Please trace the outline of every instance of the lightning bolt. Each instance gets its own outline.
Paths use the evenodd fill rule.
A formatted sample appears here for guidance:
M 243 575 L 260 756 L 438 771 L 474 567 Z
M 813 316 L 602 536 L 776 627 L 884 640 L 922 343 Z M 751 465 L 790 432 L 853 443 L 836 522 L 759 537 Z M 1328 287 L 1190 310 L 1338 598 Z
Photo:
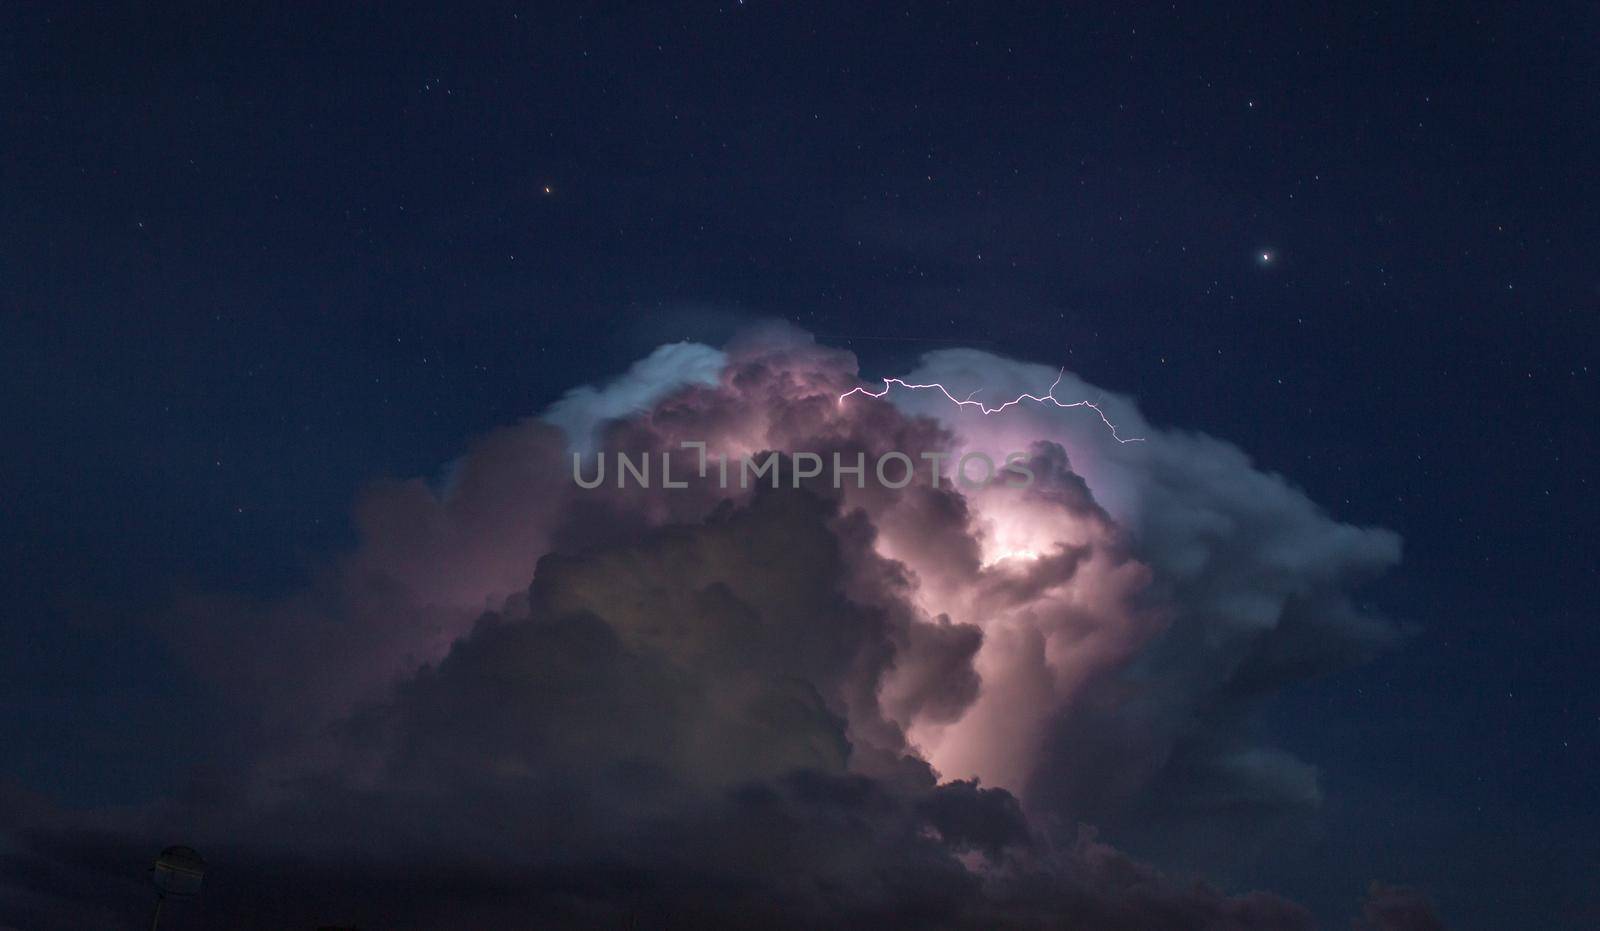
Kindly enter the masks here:
M 1043 396 L 1025 393 L 992 408 L 973 398 L 981 389 L 975 390 L 964 399 L 958 398 L 940 383 L 912 384 L 898 378 L 883 378 L 884 386 L 881 391 L 874 392 L 865 387 L 857 387 L 839 396 L 838 402 L 842 405 L 846 398 L 858 394 L 874 398 L 883 398 L 895 385 L 910 390 L 937 390 L 953 403 L 961 407 L 975 407 L 984 415 L 996 414 L 1026 401 L 1053 405 L 1060 409 L 1087 408 L 1096 413 L 1118 443 L 1125 444 L 1145 441 L 1142 437 L 1121 438 L 1116 426 L 1096 403 L 1086 400 L 1066 402 L 1055 397 L 1054 393 L 1064 375 L 1064 367 Z

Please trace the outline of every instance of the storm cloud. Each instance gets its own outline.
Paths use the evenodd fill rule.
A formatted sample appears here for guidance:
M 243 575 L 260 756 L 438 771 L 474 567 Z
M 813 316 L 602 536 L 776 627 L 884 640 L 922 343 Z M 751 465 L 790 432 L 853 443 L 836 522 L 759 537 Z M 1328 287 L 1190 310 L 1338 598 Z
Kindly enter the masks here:
M 253 750 L 185 793 L 132 812 L 59 812 L 45 799 L 15 793 L 4 802 L 17 825 L 0 854 L 13 867 L 0 914 L 23 927 L 77 927 L 85 915 L 126 915 L 137 896 L 108 878 L 176 833 L 216 863 L 203 906 L 208 921 L 249 929 L 343 921 L 367 927 L 564 926 L 1298 928 L 1312 925 L 1304 909 L 1269 893 L 1227 894 L 1190 877 L 1170 877 L 1118 851 L 1088 824 L 1131 836 L 1225 818 L 1242 834 L 1314 813 L 1322 797 L 1314 763 L 1253 741 L 1247 723 L 1261 703 L 1289 685 L 1362 661 L 1399 642 L 1397 627 L 1358 609 L 1351 593 L 1399 560 L 1395 534 L 1337 523 L 1282 477 L 1264 473 L 1227 442 L 1144 423 L 1133 403 L 1050 369 L 967 349 L 933 353 L 907 379 L 999 399 L 1056 385 L 1059 399 L 1092 399 L 1133 443 L 1117 443 L 1094 411 L 1025 404 L 991 416 L 928 391 L 841 397 L 861 383 L 855 358 L 788 328 L 750 331 L 721 349 L 685 344 L 661 349 L 612 385 L 573 391 L 543 415 L 483 437 L 450 466 L 445 481 L 382 481 L 365 490 L 355 509 L 360 546 L 322 569 L 305 590 L 269 601 L 215 593 L 187 598 L 167 623 L 177 649 L 252 726 Z M 683 443 L 704 443 L 710 456 L 940 454 L 1025 452 L 1032 483 L 965 487 L 919 473 L 905 489 L 810 480 L 797 487 L 725 487 L 690 472 L 687 488 L 578 488 L 570 473 L 575 448 L 686 456 Z M 1376 926 L 1411 907 L 1385 892 L 1364 917 Z

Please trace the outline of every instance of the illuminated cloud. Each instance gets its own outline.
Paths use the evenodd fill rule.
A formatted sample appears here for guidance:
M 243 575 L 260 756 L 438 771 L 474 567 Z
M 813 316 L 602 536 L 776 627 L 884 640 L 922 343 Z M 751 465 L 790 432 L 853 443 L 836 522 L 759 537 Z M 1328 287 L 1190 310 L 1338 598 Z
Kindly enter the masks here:
M 687 344 L 664 347 L 609 386 L 571 391 L 542 417 L 485 436 L 459 459 L 445 488 L 411 480 L 373 485 L 356 507 L 361 544 L 296 596 L 263 604 L 225 595 L 190 599 L 172 622 L 187 656 L 262 727 L 252 755 L 205 790 L 131 816 L 95 843 L 114 851 L 174 828 L 248 872 L 212 901 L 233 927 L 282 927 L 289 888 L 297 920 L 342 913 L 374 926 L 442 928 L 536 913 L 553 925 L 604 926 L 670 911 L 688 925 L 835 926 L 1309 927 L 1310 916 L 1285 900 L 1166 880 L 1074 825 L 1095 822 L 1129 833 L 1211 815 L 1226 798 L 1245 833 L 1261 818 L 1313 810 L 1320 799 L 1314 766 L 1246 736 L 1251 709 L 1287 684 L 1362 660 L 1397 639 L 1393 627 L 1356 610 L 1349 593 L 1399 558 L 1394 534 L 1340 524 L 1226 442 L 1148 425 L 1130 401 L 1061 375 L 1056 397 L 1088 400 L 1141 443 L 1117 444 L 1095 410 L 1039 405 L 989 416 L 925 392 L 840 398 L 860 383 L 854 358 L 786 328 L 751 331 L 721 350 Z M 1017 489 L 1003 470 L 980 488 L 918 478 L 905 488 L 814 479 L 799 487 L 719 488 L 714 472 L 679 489 L 575 485 L 569 457 L 575 447 L 683 456 L 685 441 L 732 460 L 770 451 L 856 457 L 1022 453 L 1033 482 Z M 934 353 L 908 378 L 1012 397 L 1058 378 L 1058 371 L 967 349 Z M 81 859 L 84 840 L 39 830 L 16 856 L 29 863 Z

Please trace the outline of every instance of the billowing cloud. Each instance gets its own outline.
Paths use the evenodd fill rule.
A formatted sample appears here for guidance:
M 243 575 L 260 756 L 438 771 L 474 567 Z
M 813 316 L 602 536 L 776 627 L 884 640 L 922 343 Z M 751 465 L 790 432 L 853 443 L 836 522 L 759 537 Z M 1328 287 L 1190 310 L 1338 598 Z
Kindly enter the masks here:
M 670 393 L 688 384 L 715 385 L 726 364 L 726 357 L 719 351 L 701 344 L 683 342 L 664 345 L 632 365 L 626 373 L 610 381 L 602 388 L 583 386 L 570 390 L 543 412 L 540 419 L 561 429 L 574 448 L 592 449 L 598 430 L 608 422 L 645 412 Z
M 337 920 L 424 929 L 537 920 L 547 926 L 662 925 L 789 926 L 1303 928 L 1311 917 L 1287 900 L 1169 879 L 1106 845 L 1085 823 L 1131 833 L 1230 813 L 1239 831 L 1317 807 L 1321 794 L 1314 765 L 1249 738 L 1251 709 L 1284 686 L 1361 660 L 1396 641 L 1393 627 L 1356 609 L 1351 590 L 1398 560 L 1395 535 L 1341 524 L 1225 442 L 1147 425 L 1130 402 L 1061 375 L 1056 397 L 1092 399 L 1135 443 L 1117 443 L 1093 410 L 1024 404 L 990 416 L 927 391 L 840 398 L 859 383 L 854 358 L 790 330 L 751 331 L 721 350 L 685 344 L 662 349 L 610 386 L 572 391 L 543 416 L 486 436 L 457 460 L 446 483 L 383 482 L 366 491 L 356 509 L 361 543 L 302 592 L 276 602 L 196 596 L 173 615 L 174 640 L 233 707 L 248 709 L 259 739 L 248 759 L 182 796 L 138 812 L 40 816 L 49 803 L 19 796 L 5 803 L 24 825 L 1 855 L 30 875 L 0 902 L 29 926 L 72 926 L 54 915 L 125 904 L 46 881 L 65 862 L 103 870 L 159 837 L 182 834 L 220 865 L 205 907 L 232 928 Z M 1061 373 L 972 350 L 933 353 L 909 379 L 1002 398 L 1048 387 Z M 570 455 L 595 450 L 651 459 L 656 487 L 578 486 Z M 791 479 L 803 455 L 867 466 L 864 477 Z M 892 451 L 918 465 L 904 488 L 880 484 L 871 465 Z M 782 481 L 741 484 L 742 460 L 777 452 Z M 964 454 L 983 451 L 1000 467 L 971 484 L 949 479 Z M 661 487 L 663 455 L 684 487 Z

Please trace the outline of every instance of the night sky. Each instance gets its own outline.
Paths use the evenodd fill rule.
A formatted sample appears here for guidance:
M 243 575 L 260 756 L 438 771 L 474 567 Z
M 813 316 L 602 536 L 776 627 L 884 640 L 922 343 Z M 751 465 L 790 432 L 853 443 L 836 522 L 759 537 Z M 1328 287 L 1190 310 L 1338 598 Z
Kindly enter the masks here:
M 1250 718 L 1251 735 L 1316 767 L 1321 804 L 1289 855 L 1164 843 L 1127 821 L 1101 838 L 1176 875 L 1204 875 L 1230 893 L 1264 888 L 1306 907 L 1324 927 L 1347 927 L 1374 879 L 1421 890 L 1450 928 L 1593 927 L 1600 919 L 1600 726 L 1596 340 L 1600 333 L 1600 17 L 1590 5 L 1443 5 L 1308 11 L 1281 4 L 1157 6 L 729 2 L 721 4 L 480 5 L 470 8 L 13 4 L 0 27 L 0 383 L 4 390 L 0 550 L 0 818 L 99 827 L 97 812 L 145 810 L 205 773 L 245 768 L 254 714 L 195 668 L 169 619 L 194 592 L 269 602 L 303 589 L 360 542 L 351 507 L 373 479 L 440 476 L 478 438 L 537 414 L 576 385 L 603 383 L 658 346 L 686 339 L 720 347 L 752 325 L 783 321 L 857 357 L 866 380 L 911 372 L 925 352 L 962 345 L 1050 367 L 1134 399 L 1150 425 L 1225 438 L 1344 523 L 1397 532 L 1404 557 L 1354 597 L 1404 633 L 1393 650 L 1276 691 Z M 6 839 L 0 853 L 22 890 L 52 887 L 49 871 L 92 870 L 67 852 L 29 861 Z M 49 909 L 14 891 L 0 894 L 0 927 L 32 928 Z M 104 907 L 143 920 L 139 887 Z

